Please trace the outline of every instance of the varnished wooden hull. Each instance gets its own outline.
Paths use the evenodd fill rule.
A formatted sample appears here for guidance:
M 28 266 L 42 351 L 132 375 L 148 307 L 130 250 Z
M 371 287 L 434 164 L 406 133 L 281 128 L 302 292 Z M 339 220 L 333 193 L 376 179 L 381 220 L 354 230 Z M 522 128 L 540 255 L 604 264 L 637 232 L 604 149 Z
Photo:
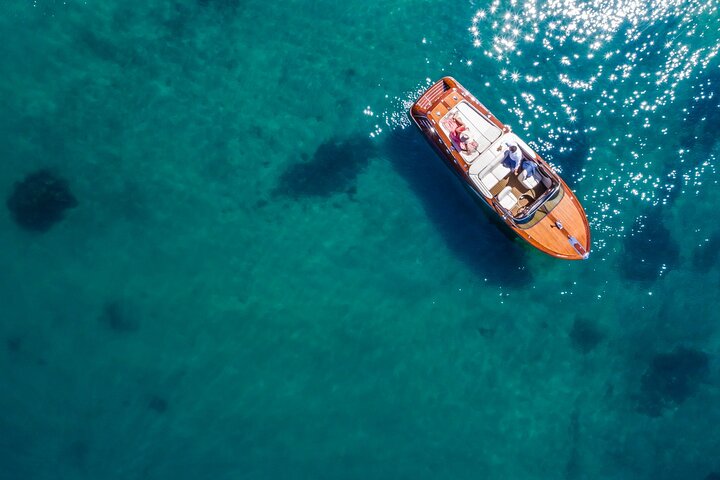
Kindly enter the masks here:
M 591 246 L 589 225 L 584 210 L 576 197 L 565 183 L 540 156 L 521 140 L 522 150 L 540 169 L 558 193 L 551 201 L 536 203 L 541 206 L 531 218 L 538 214 L 539 221 L 522 221 L 524 217 L 515 215 L 498 202 L 498 197 L 480 181 L 482 162 L 474 165 L 458 150 L 441 124 L 446 115 L 457 111 L 466 104 L 486 122 L 485 127 L 491 132 L 500 131 L 498 140 L 486 139 L 489 145 L 477 158 L 490 158 L 487 168 L 492 167 L 494 151 L 497 145 L 507 137 L 518 138 L 510 129 L 496 118 L 478 100 L 451 77 L 445 77 L 426 90 L 410 109 L 410 117 L 442 159 L 498 216 L 505 223 L 522 238 L 535 247 L 549 255 L 559 258 L 575 260 L 588 258 Z

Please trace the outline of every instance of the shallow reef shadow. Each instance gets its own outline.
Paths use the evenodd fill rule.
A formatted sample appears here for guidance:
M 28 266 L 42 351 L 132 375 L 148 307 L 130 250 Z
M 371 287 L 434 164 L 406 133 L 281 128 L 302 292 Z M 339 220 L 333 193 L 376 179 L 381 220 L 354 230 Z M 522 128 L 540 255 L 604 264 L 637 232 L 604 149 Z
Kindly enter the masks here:
M 513 287 L 527 286 L 533 280 L 530 271 L 525 269 L 526 251 L 519 238 L 463 186 L 426 142 L 421 134 L 413 128 L 392 131 L 389 135 L 385 145 L 392 167 L 405 179 L 420 201 L 431 223 L 441 235 L 451 251 L 477 274 L 495 283 Z
M 297 199 L 311 197 L 327 197 L 341 193 L 347 193 L 352 195 L 355 191 L 357 177 L 377 154 L 376 145 L 367 136 L 357 136 L 328 140 L 319 145 L 310 159 L 305 155 L 301 155 L 300 161 L 292 163 L 280 176 L 273 194 Z
M 697 391 L 701 383 L 707 380 L 710 372 L 710 360 L 708 355 L 701 351 L 684 347 L 678 347 L 669 353 L 656 354 L 641 379 L 641 391 L 638 411 L 652 417 L 660 416 L 665 409 L 678 406 Z
M 586 318 L 580 317 L 576 317 L 572 327 L 568 335 L 574 348 L 579 352 L 585 354 L 590 352 L 603 340 L 604 336 L 603 332 L 599 329 L 595 323 Z
M 66 180 L 47 169 L 42 169 L 29 174 L 21 181 L 16 182 L 12 192 L 7 199 L 6 204 L 16 224 L 25 230 L 41 233 L 48 231 L 54 225 L 64 218 L 65 211 L 76 207 L 78 202 L 71 191 Z
M 168 410 L 169 404 L 167 400 L 161 396 L 157 395 L 151 395 L 148 399 L 147 405 L 150 410 L 158 414 L 163 414 Z
M 20 336 L 11 336 L 6 339 L 5 343 L 7 351 L 13 353 L 19 353 L 23 345 L 23 338 Z
M 140 325 L 134 314 L 130 310 L 126 303 L 117 300 L 113 300 L 105 303 L 101 312 L 98 318 L 99 323 L 103 325 L 110 330 L 116 333 L 131 333 L 139 330 Z
M 197 0 L 197 4 L 201 6 L 201 7 L 218 9 L 226 13 L 228 12 L 233 13 L 238 9 L 244 6 L 246 2 L 242 0 Z
M 88 458 L 90 451 L 90 446 L 88 442 L 84 440 L 75 440 L 66 446 L 64 457 L 72 467 L 81 472 L 86 470 L 87 466 Z
M 666 207 L 650 207 L 636 219 L 630 233 L 623 241 L 623 255 L 619 256 L 619 270 L 624 279 L 635 281 L 650 282 L 655 280 L 667 271 L 678 267 L 680 255 L 679 246 L 664 223 Z

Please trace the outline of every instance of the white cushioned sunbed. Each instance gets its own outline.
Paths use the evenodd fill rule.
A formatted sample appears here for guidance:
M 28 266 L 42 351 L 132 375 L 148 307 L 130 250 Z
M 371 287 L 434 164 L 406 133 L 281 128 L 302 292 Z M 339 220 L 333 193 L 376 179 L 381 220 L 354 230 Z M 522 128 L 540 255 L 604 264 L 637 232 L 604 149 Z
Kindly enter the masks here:
M 500 136 L 501 131 L 498 127 L 487 120 L 469 104 L 463 101 L 447 113 L 445 117 L 455 115 L 457 115 L 467 127 L 467 132 L 473 140 L 478 143 L 477 151 L 469 154 L 461 151 L 459 152 L 467 164 L 471 164 Z M 445 133 L 449 136 L 449 132 L 442 122 L 440 122 L 441 127 Z

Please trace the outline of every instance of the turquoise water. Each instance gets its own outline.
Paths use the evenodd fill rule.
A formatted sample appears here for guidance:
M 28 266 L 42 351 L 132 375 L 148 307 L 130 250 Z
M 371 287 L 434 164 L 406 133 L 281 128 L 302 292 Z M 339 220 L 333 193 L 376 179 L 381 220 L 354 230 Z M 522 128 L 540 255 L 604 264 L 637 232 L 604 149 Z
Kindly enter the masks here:
M 720 380 L 718 176 L 720 77 L 718 1 L 512 1 L 442 3 L 417 0 L 369 2 L 218 0 L 93 2 L 8 0 L 0 13 L 0 188 L 8 205 L 0 217 L 0 303 L 0 479 L 714 479 L 720 474 Z M 587 262 L 563 262 L 542 255 L 498 226 L 464 190 L 406 119 L 405 110 L 425 87 L 443 75 L 453 75 L 554 165 L 582 200 L 591 223 L 594 251 Z

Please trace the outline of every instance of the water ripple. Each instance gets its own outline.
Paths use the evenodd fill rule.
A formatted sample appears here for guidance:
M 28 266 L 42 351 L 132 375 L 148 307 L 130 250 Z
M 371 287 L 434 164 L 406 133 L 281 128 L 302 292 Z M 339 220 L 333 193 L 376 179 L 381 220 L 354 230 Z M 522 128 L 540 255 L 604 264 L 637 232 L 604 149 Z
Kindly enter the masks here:
M 712 151 L 700 164 L 687 159 L 697 157 L 687 146 L 670 152 L 667 145 L 674 144 L 673 129 L 682 127 L 673 123 L 678 93 L 686 82 L 695 83 L 710 71 L 720 45 L 711 39 L 717 28 L 718 3 L 695 1 L 588 1 L 564 0 L 509 2 L 494 0 L 489 7 L 475 11 L 469 28 L 471 43 L 480 56 L 496 62 L 497 78 L 512 91 L 523 90 L 507 102 L 508 109 L 525 130 L 541 134 L 533 144 L 562 172 L 563 168 L 554 160 L 584 136 L 590 139 L 591 147 L 585 149 L 586 159 L 572 159 L 586 162 L 585 168 L 575 168 L 571 175 L 576 183 L 591 180 L 592 188 L 585 199 L 592 212 L 593 229 L 610 235 L 623 236 L 634 216 L 625 217 L 628 204 L 656 206 L 668 204 L 682 187 L 698 187 L 702 178 L 715 174 Z M 716 88 L 705 81 L 694 100 L 711 98 Z

